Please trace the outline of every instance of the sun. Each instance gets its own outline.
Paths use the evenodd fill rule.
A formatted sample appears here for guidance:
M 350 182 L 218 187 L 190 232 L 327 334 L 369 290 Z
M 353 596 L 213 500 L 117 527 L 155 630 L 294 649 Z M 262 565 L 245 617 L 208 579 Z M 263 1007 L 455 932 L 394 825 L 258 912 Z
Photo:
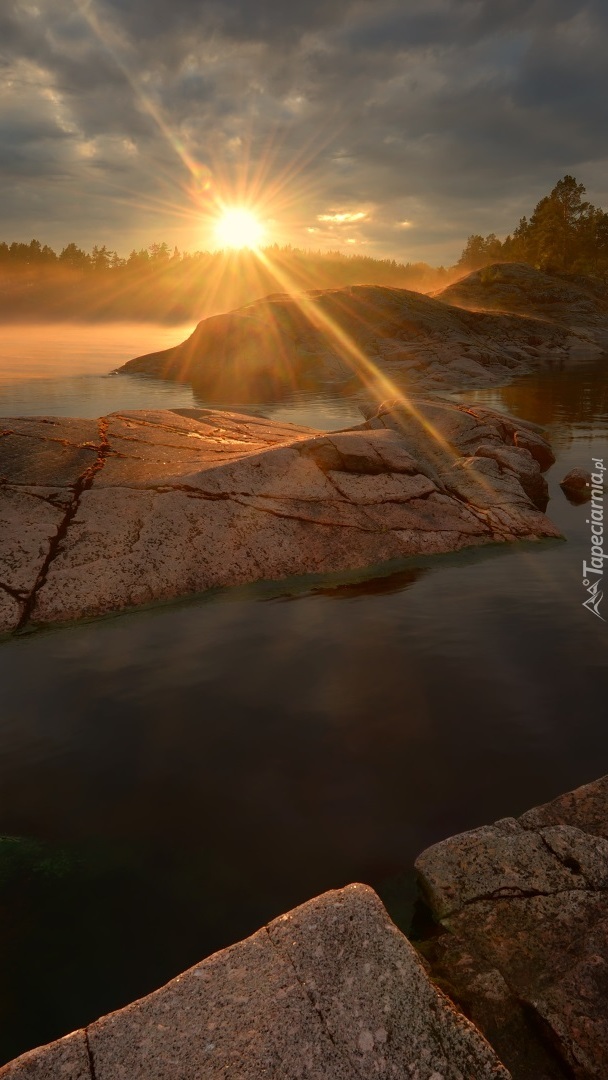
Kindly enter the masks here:
M 263 227 L 253 212 L 247 209 L 235 207 L 225 210 L 222 216 L 217 223 L 215 229 L 216 237 L 223 247 L 229 247 L 233 249 L 256 248 L 262 239 L 264 231 Z

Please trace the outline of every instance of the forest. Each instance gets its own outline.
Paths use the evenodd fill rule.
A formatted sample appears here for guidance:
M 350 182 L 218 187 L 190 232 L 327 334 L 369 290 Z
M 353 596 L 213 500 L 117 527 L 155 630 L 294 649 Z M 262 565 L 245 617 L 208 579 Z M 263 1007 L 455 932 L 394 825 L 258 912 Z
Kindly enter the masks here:
M 485 237 L 478 234 L 469 236 L 457 266 L 466 271 L 474 270 L 494 262 L 523 262 L 550 273 L 582 275 L 608 280 L 608 213 L 584 199 L 586 188 L 571 175 L 565 175 L 554 187 L 550 193 L 539 201 L 529 219 L 523 216 L 514 230 L 502 242 L 493 232 Z
M 192 320 L 236 308 L 271 293 L 338 287 L 351 284 L 368 283 L 426 291 L 447 284 L 447 272 L 421 263 L 404 263 L 339 252 L 308 251 L 275 245 L 258 252 L 249 251 L 181 252 L 159 242 L 123 258 L 105 246 L 95 246 L 90 253 L 69 242 L 59 253 L 35 239 L 28 243 L 0 243 L 0 316 L 4 321 L 78 319 L 138 319 L 174 323 Z

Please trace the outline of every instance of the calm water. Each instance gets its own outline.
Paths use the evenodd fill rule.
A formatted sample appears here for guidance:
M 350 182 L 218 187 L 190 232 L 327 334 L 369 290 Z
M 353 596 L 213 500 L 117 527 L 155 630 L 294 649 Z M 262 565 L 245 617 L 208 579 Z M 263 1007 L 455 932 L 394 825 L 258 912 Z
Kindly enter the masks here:
M 196 395 L 191 388 L 140 375 L 114 374 L 114 370 L 135 356 L 173 346 L 188 337 L 194 327 L 187 325 L 170 327 L 145 324 L 106 324 L 92 327 L 74 324 L 56 326 L 6 326 L 0 328 L 0 416 L 37 415 L 51 414 L 94 418 L 119 409 L 171 408 L 204 406 L 208 403 Z M 325 429 L 361 422 L 362 416 L 356 404 L 332 401 L 321 395 L 294 392 L 288 401 L 280 403 L 262 403 L 252 408 L 274 418 Z M 227 407 L 239 409 L 239 402 L 230 402 Z M 249 411 L 253 406 L 244 404 L 243 411 Z M 221 403 L 214 402 L 214 407 L 222 407 Z
M 591 455 L 608 457 L 608 382 L 603 364 L 574 364 L 495 390 L 465 396 L 547 425 L 559 461 L 550 471 L 550 513 L 568 539 L 414 560 L 351 581 L 311 579 L 219 593 L 189 602 L 13 640 L 0 646 L 0 833 L 28 840 L 2 846 L 4 959 L 0 969 L 0 1009 L 4 1015 L 3 1057 L 56 1036 L 157 986 L 210 951 L 242 937 L 276 914 L 322 890 L 360 879 L 375 885 L 404 926 L 411 910 L 411 867 L 416 854 L 435 839 L 524 809 L 608 771 L 608 626 L 582 608 L 581 562 L 587 553 L 587 508 L 569 505 L 557 483 L 571 466 L 589 467 Z M 304 420 L 342 408 L 319 400 L 289 403 Z M 153 387 L 159 405 L 178 390 Z

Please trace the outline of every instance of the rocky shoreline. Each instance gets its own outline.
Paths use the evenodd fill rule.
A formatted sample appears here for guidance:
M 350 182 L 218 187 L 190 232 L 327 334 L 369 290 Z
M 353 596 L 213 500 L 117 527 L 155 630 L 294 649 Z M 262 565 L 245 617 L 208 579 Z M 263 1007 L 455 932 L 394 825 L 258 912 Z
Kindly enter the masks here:
M 608 1076 L 608 776 L 522 814 L 451 838 L 425 851 L 415 862 L 420 885 L 436 924 L 436 932 L 420 947 L 435 978 L 482 1030 L 517 1080 L 552 1080 L 563 1077 L 598 1078 Z
M 188 383 L 209 397 L 259 400 L 301 386 L 330 386 L 338 393 L 396 394 L 355 428 L 327 433 L 221 409 L 115 412 L 96 421 L 47 417 L 0 419 L 0 633 L 11 633 L 171 600 L 220 586 L 374 566 L 386 561 L 486 544 L 560 535 L 545 513 L 548 492 L 542 473 L 554 461 L 549 445 L 537 427 L 493 411 L 426 396 L 420 391 L 496 384 L 539 363 L 580 350 L 598 354 L 608 343 L 608 312 L 603 298 L 574 283 L 558 283 L 527 267 L 504 267 L 473 275 L 435 297 L 365 286 L 308 294 L 304 302 L 276 296 L 200 324 L 187 343 L 131 362 L 124 368 Z M 373 890 L 359 883 L 325 894 L 280 917 L 249 938 L 203 961 L 156 992 L 0 1069 L 1 1080 L 220 1080 L 400 1077 L 416 1080 L 602 1080 L 608 1073 L 608 777 L 533 810 L 448 839 L 423 852 L 415 864 L 429 917 L 423 939 L 410 942 L 391 922 Z
M 416 864 L 421 890 L 434 920 L 423 941 L 410 942 L 392 923 L 377 896 L 367 885 L 355 884 L 323 895 L 274 920 L 251 937 L 208 958 L 148 996 L 64 1038 L 26 1054 L 0 1069 L 0 1080 L 164 1080 L 233 1077 L 242 1080 L 337 1080 L 378 1076 L 427 1080 L 542 1080 L 601 1080 L 608 1072 L 607 968 L 608 964 L 608 776 L 528 812 L 448 839 L 423 852 Z

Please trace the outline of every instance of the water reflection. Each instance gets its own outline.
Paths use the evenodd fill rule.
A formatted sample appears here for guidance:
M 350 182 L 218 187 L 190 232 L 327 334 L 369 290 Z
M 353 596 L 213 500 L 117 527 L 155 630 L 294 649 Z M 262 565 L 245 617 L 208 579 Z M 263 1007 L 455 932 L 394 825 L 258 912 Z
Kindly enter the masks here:
M 376 577 L 369 574 L 362 580 L 338 582 L 332 584 L 316 585 L 306 584 L 301 587 L 309 594 L 340 599 L 350 599 L 358 597 L 387 595 L 399 592 L 411 585 L 429 571 L 421 566 L 415 566 L 380 575 Z M 296 600 L 302 595 L 301 591 L 294 591 L 292 587 L 289 591 L 283 594 L 280 598 L 286 601 Z
M 0 386 L 2 390 L 10 382 L 39 379 L 56 379 L 87 375 L 106 374 L 136 355 L 139 349 L 149 350 L 167 348 L 178 343 L 191 332 L 192 326 L 188 324 L 169 326 L 150 323 L 121 322 L 104 324 L 53 323 L 48 325 L 28 324 L 3 324 L 0 339 Z
M 588 431 L 592 424 L 608 417 L 608 354 L 598 360 L 566 360 L 554 361 L 545 369 L 528 375 L 508 385 L 490 390 L 464 392 L 453 396 L 468 402 L 478 402 L 498 408 L 547 428 L 550 438 L 558 438 L 562 446 L 568 443 L 578 434 L 578 428 Z

